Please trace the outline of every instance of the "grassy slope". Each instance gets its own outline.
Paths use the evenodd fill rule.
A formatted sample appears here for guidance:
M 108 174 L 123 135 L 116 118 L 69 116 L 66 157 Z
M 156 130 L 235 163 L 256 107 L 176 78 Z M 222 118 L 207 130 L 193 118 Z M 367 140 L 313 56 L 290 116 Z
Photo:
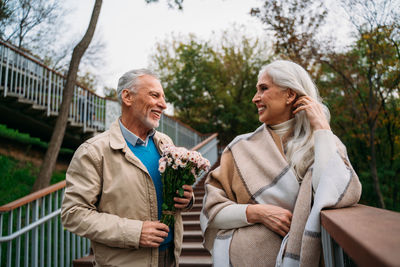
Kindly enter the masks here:
M 40 168 L 30 163 L 31 162 L 19 161 L 11 157 L 0 155 L 0 206 L 8 203 L 29 194 Z M 47 148 L 47 143 L 42 141 L 38 138 L 29 137 L 29 134 L 19 133 L 18 131 L 8 128 L 4 125 L 0 124 L 0 138 L 3 138 L 25 144 Z M 65 179 L 65 172 L 60 172 L 58 171 L 53 173 L 51 184 L 58 182 Z M 72 154 L 75 151 L 68 149 L 62 149 L 60 153 Z

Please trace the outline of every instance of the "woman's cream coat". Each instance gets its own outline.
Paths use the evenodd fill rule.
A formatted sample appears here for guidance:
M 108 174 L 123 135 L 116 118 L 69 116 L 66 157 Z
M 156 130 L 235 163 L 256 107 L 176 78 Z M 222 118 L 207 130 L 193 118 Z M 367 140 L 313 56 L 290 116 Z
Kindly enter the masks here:
M 128 147 L 122 135 L 118 121 L 114 121 L 109 130 L 90 139 L 81 145 L 76 151 L 68 169 L 66 176 L 67 185 L 63 202 L 61 216 L 63 225 L 67 230 L 91 240 L 97 266 L 158 266 L 158 248 L 139 248 L 139 242 L 143 221 L 158 221 L 156 192 L 151 178 L 146 168 Z M 182 219 L 180 213 L 176 216 L 174 241 L 175 245 L 175 257 L 177 264 L 181 250 L 183 231 Z M 162 144 L 172 143 L 171 138 L 159 132 L 155 132 L 154 139 L 156 146 L 160 152 Z

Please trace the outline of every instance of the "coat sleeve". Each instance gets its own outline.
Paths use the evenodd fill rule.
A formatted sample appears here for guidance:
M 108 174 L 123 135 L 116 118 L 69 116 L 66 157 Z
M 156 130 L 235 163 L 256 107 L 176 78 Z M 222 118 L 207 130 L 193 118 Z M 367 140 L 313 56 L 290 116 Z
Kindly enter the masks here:
M 139 243 L 143 221 L 133 220 L 98 211 L 97 204 L 101 196 L 103 179 L 102 176 L 102 165 L 100 156 L 95 153 L 92 144 L 85 143 L 78 148 L 74 156 L 66 173 L 66 188 L 61 211 L 61 218 L 63 226 L 68 230 L 78 235 L 86 237 L 96 242 L 102 243 L 108 246 L 124 248 L 139 248 Z

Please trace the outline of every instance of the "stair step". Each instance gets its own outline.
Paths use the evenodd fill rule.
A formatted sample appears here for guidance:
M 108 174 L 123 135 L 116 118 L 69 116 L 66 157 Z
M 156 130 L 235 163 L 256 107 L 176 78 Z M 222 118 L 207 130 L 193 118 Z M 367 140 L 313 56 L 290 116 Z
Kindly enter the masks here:
M 193 211 L 191 212 L 195 211 L 198 212 L 196 211 L 201 211 L 202 207 L 202 204 L 196 203 L 195 203 L 190 211 Z
M 203 197 L 201 197 L 195 196 L 195 204 L 202 204 L 203 202 Z
M 94 259 L 94 255 L 90 255 L 74 260 L 73 261 L 73 267 L 94 267 L 94 263 L 93 265 Z
M 201 230 L 187 230 L 189 231 L 184 231 L 183 240 L 183 242 L 198 242 L 202 243 L 203 242 L 203 238 Z
M 210 256 L 210 253 L 203 247 L 202 243 L 198 242 L 183 242 L 182 246 L 182 250 L 181 255 L 184 256 L 199 256 L 203 255 L 206 256 Z
M 212 265 L 212 261 L 211 256 L 182 256 L 180 257 L 179 266 L 182 267 L 211 267 Z
M 199 221 L 200 219 L 200 211 L 190 211 L 188 212 L 182 212 L 182 219 L 185 220 L 193 221 L 195 220 Z
M 199 221 L 183 221 L 184 231 L 196 230 L 200 230 L 201 229 L 200 226 Z

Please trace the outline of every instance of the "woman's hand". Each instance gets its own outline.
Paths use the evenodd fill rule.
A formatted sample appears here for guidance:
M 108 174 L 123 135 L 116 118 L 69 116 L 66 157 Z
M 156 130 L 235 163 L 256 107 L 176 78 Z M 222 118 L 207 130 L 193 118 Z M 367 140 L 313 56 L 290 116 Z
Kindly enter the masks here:
M 321 105 L 317 101 L 312 98 L 308 96 L 302 96 L 298 98 L 298 99 L 294 104 L 295 110 L 293 111 L 293 115 L 303 110 L 305 110 L 306 113 L 311 125 L 312 126 L 314 130 L 326 129 L 329 130 L 331 129 L 329 123 L 326 118 Z
M 175 201 L 174 207 L 178 209 L 182 209 L 186 208 L 189 204 L 193 196 L 193 190 L 192 186 L 188 185 L 183 185 L 182 188 L 184 189 L 184 193 L 182 198 L 178 197 L 174 197 L 174 201 Z M 177 190 L 177 194 L 179 193 Z
M 271 205 L 267 204 L 255 204 L 247 206 L 246 213 L 247 219 L 249 223 L 261 223 L 265 226 L 283 237 L 289 232 L 292 217 L 292 213 L 288 210 L 285 209 L 278 206 Z

